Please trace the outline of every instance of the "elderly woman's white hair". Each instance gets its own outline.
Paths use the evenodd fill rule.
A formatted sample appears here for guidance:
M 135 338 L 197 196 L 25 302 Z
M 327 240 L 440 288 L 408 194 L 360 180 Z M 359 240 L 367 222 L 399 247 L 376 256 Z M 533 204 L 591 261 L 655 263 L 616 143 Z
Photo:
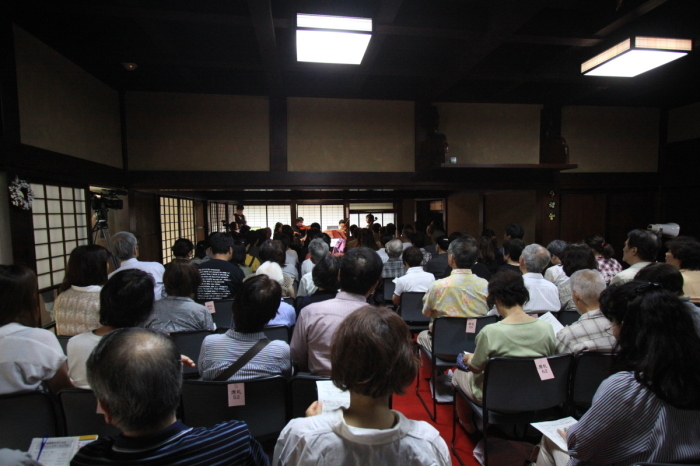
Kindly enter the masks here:
M 270 261 L 266 261 L 258 267 L 255 274 L 259 275 L 263 274 L 268 276 L 271 279 L 276 281 L 281 284 L 285 283 L 284 282 L 284 278 L 282 270 L 279 264 Z

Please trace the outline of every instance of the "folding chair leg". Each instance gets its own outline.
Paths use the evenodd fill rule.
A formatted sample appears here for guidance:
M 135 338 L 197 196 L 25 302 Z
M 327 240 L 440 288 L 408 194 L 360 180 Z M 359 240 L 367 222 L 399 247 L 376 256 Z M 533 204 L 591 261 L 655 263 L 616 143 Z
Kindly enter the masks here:
M 457 410 L 457 391 L 455 390 L 453 397 L 453 415 L 452 436 L 451 447 L 452 453 L 457 459 L 461 466 L 465 466 L 465 464 L 458 453 L 456 447 L 457 424 L 459 423 L 458 415 Z
M 436 378 L 436 371 L 435 366 L 431 364 L 431 377 L 429 381 L 429 390 L 432 383 L 432 394 L 433 408 L 432 412 L 425 401 L 420 393 L 420 386 L 421 372 L 419 369 L 416 384 L 416 394 L 419 400 L 422 404 L 429 416 L 434 423 L 436 420 L 437 409 L 436 408 L 437 404 L 435 396 L 435 387 L 434 383 Z

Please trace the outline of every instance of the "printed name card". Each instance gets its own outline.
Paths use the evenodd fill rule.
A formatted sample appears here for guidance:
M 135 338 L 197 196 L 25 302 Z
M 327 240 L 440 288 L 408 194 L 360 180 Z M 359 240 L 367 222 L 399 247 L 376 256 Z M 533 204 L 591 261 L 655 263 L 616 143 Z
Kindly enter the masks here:
M 212 314 L 216 312 L 215 310 L 215 306 L 213 301 L 208 301 L 204 304 L 206 308 L 211 314 Z
M 477 321 L 477 319 L 472 318 L 468 319 L 467 318 L 466 327 L 466 333 L 476 333 Z
M 554 377 L 553 373 L 547 359 L 544 358 L 534 360 L 537 369 L 541 380 L 553 379 Z
M 245 383 L 233 383 L 228 385 L 228 407 L 245 406 Z

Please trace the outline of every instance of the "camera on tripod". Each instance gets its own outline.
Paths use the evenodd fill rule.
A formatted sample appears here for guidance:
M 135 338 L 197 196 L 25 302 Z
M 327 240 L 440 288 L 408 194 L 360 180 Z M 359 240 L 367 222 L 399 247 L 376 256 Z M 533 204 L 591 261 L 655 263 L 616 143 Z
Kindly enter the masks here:
M 129 193 L 119 190 L 104 190 L 100 193 L 93 192 L 91 196 L 91 209 L 95 212 L 95 216 L 98 221 L 107 221 L 107 213 L 109 209 L 118 210 L 123 209 L 123 200 L 118 198 L 118 194 L 125 195 Z

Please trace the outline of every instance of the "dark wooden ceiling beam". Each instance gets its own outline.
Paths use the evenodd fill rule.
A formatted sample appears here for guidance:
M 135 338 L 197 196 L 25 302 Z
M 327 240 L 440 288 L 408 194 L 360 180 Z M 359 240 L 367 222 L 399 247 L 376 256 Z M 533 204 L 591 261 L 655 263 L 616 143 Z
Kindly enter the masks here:
M 274 25 L 270 0 L 248 0 L 248 5 L 254 27 L 260 53 L 261 60 L 266 73 L 271 95 L 280 95 L 280 74 Z

